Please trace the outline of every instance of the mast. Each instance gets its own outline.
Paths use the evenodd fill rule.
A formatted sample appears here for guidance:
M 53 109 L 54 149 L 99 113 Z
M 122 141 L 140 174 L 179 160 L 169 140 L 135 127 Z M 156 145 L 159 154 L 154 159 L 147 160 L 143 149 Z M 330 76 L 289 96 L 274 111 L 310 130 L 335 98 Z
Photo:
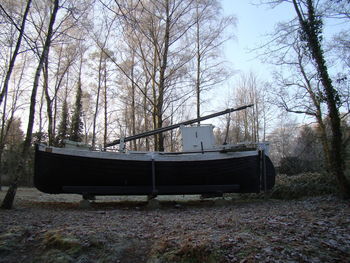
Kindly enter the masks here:
M 215 113 L 198 118 L 186 121 L 176 124 L 165 127 L 160 128 L 142 133 L 123 138 L 115 140 L 111 142 L 106 144 L 104 147 L 110 147 L 121 143 L 121 141 L 124 143 L 130 141 L 160 133 L 174 129 L 178 128 L 182 125 L 189 125 L 198 122 L 202 121 L 216 117 L 229 113 L 236 111 L 239 111 L 253 106 L 255 104 L 249 104 L 251 105 L 247 105 L 236 108 L 231 108 Z

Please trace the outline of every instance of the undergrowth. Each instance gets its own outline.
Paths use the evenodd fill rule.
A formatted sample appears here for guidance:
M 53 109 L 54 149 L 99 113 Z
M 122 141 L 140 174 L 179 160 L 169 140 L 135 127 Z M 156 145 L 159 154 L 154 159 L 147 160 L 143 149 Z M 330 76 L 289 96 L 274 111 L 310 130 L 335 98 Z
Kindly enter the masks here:
M 166 240 L 159 240 L 151 250 L 150 257 L 147 263 L 155 263 L 153 262 L 162 263 L 174 262 L 183 263 L 210 263 L 221 262 L 221 258 L 220 251 L 212 246 L 207 240 L 203 240 L 198 243 L 186 240 L 179 244 L 175 244 Z
M 258 194 L 240 194 L 238 198 L 247 199 L 259 199 L 268 197 L 268 198 L 285 200 L 298 199 L 305 197 L 310 197 L 326 195 L 334 194 L 338 194 L 338 189 L 335 178 L 331 175 L 327 173 L 313 173 L 309 172 L 296 175 L 277 174 L 276 179 L 275 185 L 271 191 L 266 194 L 262 192 Z
M 271 193 L 271 198 L 280 199 L 296 199 L 309 196 L 317 196 L 337 193 L 337 187 L 336 182 L 334 176 L 327 173 L 302 173 L 302 174 L 291 176 L 283 175 L 276 175 L 276 183 Z

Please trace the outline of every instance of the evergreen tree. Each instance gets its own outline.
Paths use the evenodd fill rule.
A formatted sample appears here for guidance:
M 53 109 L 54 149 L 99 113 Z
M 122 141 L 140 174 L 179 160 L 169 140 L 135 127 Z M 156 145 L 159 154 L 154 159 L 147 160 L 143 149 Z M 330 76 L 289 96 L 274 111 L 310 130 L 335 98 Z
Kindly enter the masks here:
M 63 145 L 63 141 L 68 138 L 68 124 L 69 126 L 68 119 L 68 110 L 67 99 L 65 99 L 62 106 L 62 113 L 61 118 L 58 129 L 58 134 L 56 138 L 56 145 L 62 147 Z
M 81 80 L 80 82 L 79 80 L 77 89 L 76 98 L 74 110 L 72 117 L 70 132 L 69 139 L 73 141 L 80 142 L 82 141 L 82 136 L 83 138 L 82 132 L 83 128 L 82 115 L 82 97 Z

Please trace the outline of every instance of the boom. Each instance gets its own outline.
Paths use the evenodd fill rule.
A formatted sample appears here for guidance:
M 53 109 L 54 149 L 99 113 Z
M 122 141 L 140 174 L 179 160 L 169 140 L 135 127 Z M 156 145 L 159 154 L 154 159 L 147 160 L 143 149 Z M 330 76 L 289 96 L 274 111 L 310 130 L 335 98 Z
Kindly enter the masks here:
M 252 106 L 255 104 L 252 104 L 248 105 L 242 106 L 238 108 L 231 108 L 215 113 L 209 115 L 194 119 L 186 121 L 176 124 L 165 127 L 164 127 L 138 134 L 123 138 L 123 141 L 126 142 L 141 138 L 146 137 L 160 133 L 174 129 L 179 127 L 182 125 L 189 125 L 198 122 L 202 121 L 216 117 L 229 113 L 236 111 L 242 110 Z M 122 139 L 118 139 L 106 144 L 105 147 L 108 147 L 120 144 L 121 140 Z

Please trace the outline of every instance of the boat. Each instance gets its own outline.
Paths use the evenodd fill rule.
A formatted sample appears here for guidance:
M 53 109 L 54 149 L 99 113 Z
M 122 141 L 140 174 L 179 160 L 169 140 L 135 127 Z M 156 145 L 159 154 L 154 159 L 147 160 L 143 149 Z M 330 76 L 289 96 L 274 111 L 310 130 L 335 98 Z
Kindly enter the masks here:
M 268 143 L 249 143 L 234 145 L 215 145 L 212 125 L 191 125 L 198 122 L 235 111 L 244 109 L 252 105 L 248 105 L 235 109 L 231 108 L 221 112 L 136 135 L 119 139 L 107 144 L 102 150 L 96 151 L 91 150 L 78 143 L 67 143 L 65 148 L 60 148 L 44 145 L 35 145 L 34 184 L 37 189 L 45 193 L 56 194 L 65 193 L 80 194 L 86 199 L 91 196 L 104 195 L 147 195 L 147 196 L 188 194 L 219 195 L 226 193 L 257 193 L 271 190 L 275 182 L 275 168 L 268 155 Z M 182 134 L 183 150 L 179 152 L 150 152 L 126 151 L 125 142 L 167 131 L 176 128 L 180 128 Z M 107 148 L 119 144 L 119 152 L 107 151 Z

